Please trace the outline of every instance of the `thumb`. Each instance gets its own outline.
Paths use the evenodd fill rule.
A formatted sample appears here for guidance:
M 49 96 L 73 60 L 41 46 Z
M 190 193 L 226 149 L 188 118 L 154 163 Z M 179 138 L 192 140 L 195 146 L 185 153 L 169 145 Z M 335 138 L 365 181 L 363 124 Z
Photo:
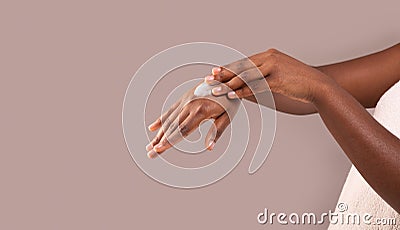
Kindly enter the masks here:
M 205 144 L 207 149 L 210 151 L 214 148 L 215 144 L 222 134 L 226 128 L 230 123 L 230 119 L 229 118 L 228 113 L 225 112 L 217 118 L 215 119 L 214 123 L 211 127 L 205 139 Z

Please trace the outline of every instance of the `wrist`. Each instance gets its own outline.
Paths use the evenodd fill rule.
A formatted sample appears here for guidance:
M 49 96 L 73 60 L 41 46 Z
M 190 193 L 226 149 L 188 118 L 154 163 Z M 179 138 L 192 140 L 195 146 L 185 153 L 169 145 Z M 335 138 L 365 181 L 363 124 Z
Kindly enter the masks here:
M 335 97 L 335 96 L 341 89 L 341 87 L 332 79 L 326 76 L 326 78 L 318 83 L 313 93 L 312 100 L 311 102 L 317 107 L 325 102 Z

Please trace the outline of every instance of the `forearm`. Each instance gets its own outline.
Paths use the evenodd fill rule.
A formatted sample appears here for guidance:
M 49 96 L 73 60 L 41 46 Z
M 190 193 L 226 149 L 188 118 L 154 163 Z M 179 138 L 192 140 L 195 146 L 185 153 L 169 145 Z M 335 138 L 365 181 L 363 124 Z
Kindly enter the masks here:
M 345 90 L 335 83 L 328 85 L 324 85 L 319 91 L 315 98 L 314 104 L 325 124 L 341 147 L 349 158 L 366 180 L 382 198 L 386 200 L 391 206 L 399 212 L 400 208 L 400 140 L 377 122 L 363 107 L 360 103 Z
M 255 96 L 246 97 L 245 99 L 262 105 L 276 110 L 282 112 L 297 115 L 304 115 L 309 114 L 316 113 L 316 110 L 314 106 L 310 103 L 305 103 L 295 100 L 292 99 L 280 94 L 274 93 L 272 93 L 273 98 L 273 102 L 271 99 L 268 94 L 265 93 L 257 95 L 258 102 Z
M 375 106 L 381 96 L 395 83 L 400 80 L 400 44 L 398 44 L 382 51 L 365 56 L 350 60 L 338 63 L 317 67 L 316 68 L 332 78 L 344 89 L 348 92 L 359 102 L 366 108 L 376 107 Z

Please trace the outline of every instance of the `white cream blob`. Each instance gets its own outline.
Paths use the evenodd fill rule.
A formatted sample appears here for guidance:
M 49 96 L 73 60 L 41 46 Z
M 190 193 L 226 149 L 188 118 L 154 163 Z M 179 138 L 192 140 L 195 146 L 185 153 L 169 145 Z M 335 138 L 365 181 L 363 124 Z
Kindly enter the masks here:
M 197 96 L 203 97 L 206 96 L 211 96 L 212 94 L 211 89 L 212 91 L 213 86 L 208 85 L 207 83 L 203 82 L 203 83 L 196 87 L 195 92 L 194 90 L 194 95 Z

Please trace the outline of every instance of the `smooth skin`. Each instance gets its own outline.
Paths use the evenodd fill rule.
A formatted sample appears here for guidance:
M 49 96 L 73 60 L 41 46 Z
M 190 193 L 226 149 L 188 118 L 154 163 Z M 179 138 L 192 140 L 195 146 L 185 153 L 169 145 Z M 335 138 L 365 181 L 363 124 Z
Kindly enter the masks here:
M 261 93 L 268 90 L 272 92 L 277 110 L 283 112 L 294 114 L 308 114 L 318 112 L 328 129 L 357 169 L 374 190 L 390 205 L 398 212 L 400 212 L 400 140 L 381 125 L 364 109 L 374 107 L 381 96 L 394 84 L 400 80 L 400 43 L 380 52 L 345 62 L 319 67 L 313 67 L 303 63 L 279 51 L 274 49 L 248 57 L 258 68 L 253 68 L 246 59 L 240 60 L 222 67 L 214 68 L 211 76 L 207 76 L 205 80 L 211 84 L 214 80 L 222 82 L 227 86 L 218 85 L 213 90 L 213 94 L 217 96 L 227 94 L 233 101 L 240 97 L 257 103 L 253 93 Z M 229 119 L 220 117 L 219 123 L 224 123 L 224 126 L 217 126 L 217 132 L 222 133 L 229 123 Z M 269 107 L 273 107 L 273 102 L 267 101 L 259 101 L 259 103 Z M 156 122 L 155 126 L 150 126 L 151 131 L 162 125 Z M 195 105 L 202 107 L 209 107 L 209 101 L 203 105 Z M 153 141 L 153 146 L 158 143 Z M 243 78 L 248 84 L 244 84 Z
M 214 119 L 214 126 L 211 127 L 206 137 L 206 146 L 208 150 L 212 150 L 216 142 L 230 122 L 229 116 L 234 116 L 238 107 L 238 104 L 231 100 L 225 98 L 221 98 L 218 103 L 207 97 L 198 97 L 193 94 L 197 86 L 187 92 L 166 112 L 148 127 L 150 131 L 154 131 L 158 129 L 158 132 L 152 141 L 146 146 L 147 154 L 149 158 L 154 158 L 168 149 L 198 128 L 202 121 L 209 119 Z M 212 99 L 214 96 L 210 95 Z

